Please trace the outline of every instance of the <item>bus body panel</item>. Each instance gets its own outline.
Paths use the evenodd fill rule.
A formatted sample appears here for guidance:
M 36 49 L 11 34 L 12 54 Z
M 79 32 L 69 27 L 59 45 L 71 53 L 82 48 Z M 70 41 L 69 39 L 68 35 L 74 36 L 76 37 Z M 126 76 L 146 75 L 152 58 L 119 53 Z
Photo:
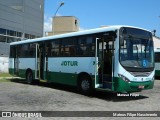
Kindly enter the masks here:
M 32 70 L 33 76 L 34 78 L 35 74 L 35 58 L 18 58 L 18 68 L 19 66 L 18 70 L 19 68 L 18 75 L 19 76 L 23 78 L 27 77 L 26 76 L 26 72 L 28 68 L 29 69 Z M 10 61 L 9 71 L 11 74 L 15 74 L 14 63 L 14 58 L 10 58 L 9 63 Z
M 19 58 L 19 76 L 25 78 L 26 76 L 26 70 L 28 69 L 32 70 L 33 78 L 35 75 L 35 58 Z M 27 62 L 26 63 L 26 61 L 27 61 Z
M 76 86 L 77 84 L 77 75 L 83 72 L 87 73 L 92 76 L 93 74 L 94 76 L 94 64 L 95 58 L 93 57 L 76 57 L 78 58 L 72 57 L 58 57 L 56 58 L 48 58 L 48 73 L 47 78 L 49 82 L 55 82 L 65 84 Z
M 77 73 L 77 74 L 81 72 L 86 72 L 90 74 L 94 74 L 94 64 L 95 58 L 93 57 L 76 57 L 78 58 L 72 57 L 74 58 L 70 57 L 59 57 L 55 58 L 48 58 L 48 65 L 49 63 L 48 70 L 51 71 L 57 72 L 72 73 Z

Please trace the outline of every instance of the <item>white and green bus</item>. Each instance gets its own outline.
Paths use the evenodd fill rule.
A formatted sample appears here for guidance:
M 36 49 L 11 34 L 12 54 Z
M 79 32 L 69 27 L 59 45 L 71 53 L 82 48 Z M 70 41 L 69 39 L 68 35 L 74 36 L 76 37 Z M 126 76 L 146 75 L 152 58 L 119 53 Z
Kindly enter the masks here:
M 91 93 L 92 89 L 98 90 L 102 90 L 118 92 L 134 92 L 148 89 L 152 89 L 154 84 L 154 76 L 155 72 L 154 65 L 154 53 L 152 36 L 151 32 L 140 28 L 127 26 L 112 26 L 108 27 L 76 32 L 46 37 L 15 42 L 10 44 L 10 48 L 9 73 L 25 78 L 29 84 L 33 83 L 36 80 L 43 80 L 50 83 L 58 83 L 66 85 L 76 86 L 82 93 L 87 94 Z
M 159 79 L 160 77 L 160 48 L 156 48 L 158 49 L 154 49 L 155 55 L 155 77 Z

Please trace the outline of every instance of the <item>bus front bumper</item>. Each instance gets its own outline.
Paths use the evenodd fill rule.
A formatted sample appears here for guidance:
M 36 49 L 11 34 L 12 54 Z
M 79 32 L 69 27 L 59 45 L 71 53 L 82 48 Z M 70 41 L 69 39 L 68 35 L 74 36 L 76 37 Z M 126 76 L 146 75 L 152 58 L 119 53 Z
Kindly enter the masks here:
M 154 84 L 154 80 L 152 81 L 138 82 L 126 82 L 120 78 L 116 78 L 114 81 L 114 89 L 113 87 L 114 91 L 119 92 L 130 92 L 128 93 L 134 92 L 138 92 L 142 90 L 152 89 Z

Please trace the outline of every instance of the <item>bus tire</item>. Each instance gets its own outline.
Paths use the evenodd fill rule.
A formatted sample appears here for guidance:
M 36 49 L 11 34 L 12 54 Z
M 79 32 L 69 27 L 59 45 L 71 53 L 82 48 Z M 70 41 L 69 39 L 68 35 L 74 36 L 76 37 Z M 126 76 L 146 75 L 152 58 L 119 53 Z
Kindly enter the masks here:
M 82 75 L 79 80 L 79 82 L 78 87 L 81 93 L 88 96 L 91 95 L 93 90 L 92 85 L 91 79 L 89 75 Z
M 33 82 L 33 76 L 32 71 L 28 70 L 30 71 L 27 71 L 26 77 L 27 83 L 28 84 L 32 84 Z

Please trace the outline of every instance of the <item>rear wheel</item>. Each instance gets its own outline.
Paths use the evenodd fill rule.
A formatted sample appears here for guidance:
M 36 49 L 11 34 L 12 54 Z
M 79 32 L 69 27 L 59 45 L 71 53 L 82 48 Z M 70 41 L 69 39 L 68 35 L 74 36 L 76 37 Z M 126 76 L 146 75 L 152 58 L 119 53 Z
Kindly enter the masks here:
M 80 90 L 82 94 L 87 95 L 91 95 L 92 91 L 92 85 L 91 78 L 87 75 L 82 75 L 79 80 L 79 85 L 78 83 L 79 89 Z
M 26 79 L 28 84 L 32 84 L 33 82 L 33 75 L 31 71 L 28 71 L 26 75 Z

